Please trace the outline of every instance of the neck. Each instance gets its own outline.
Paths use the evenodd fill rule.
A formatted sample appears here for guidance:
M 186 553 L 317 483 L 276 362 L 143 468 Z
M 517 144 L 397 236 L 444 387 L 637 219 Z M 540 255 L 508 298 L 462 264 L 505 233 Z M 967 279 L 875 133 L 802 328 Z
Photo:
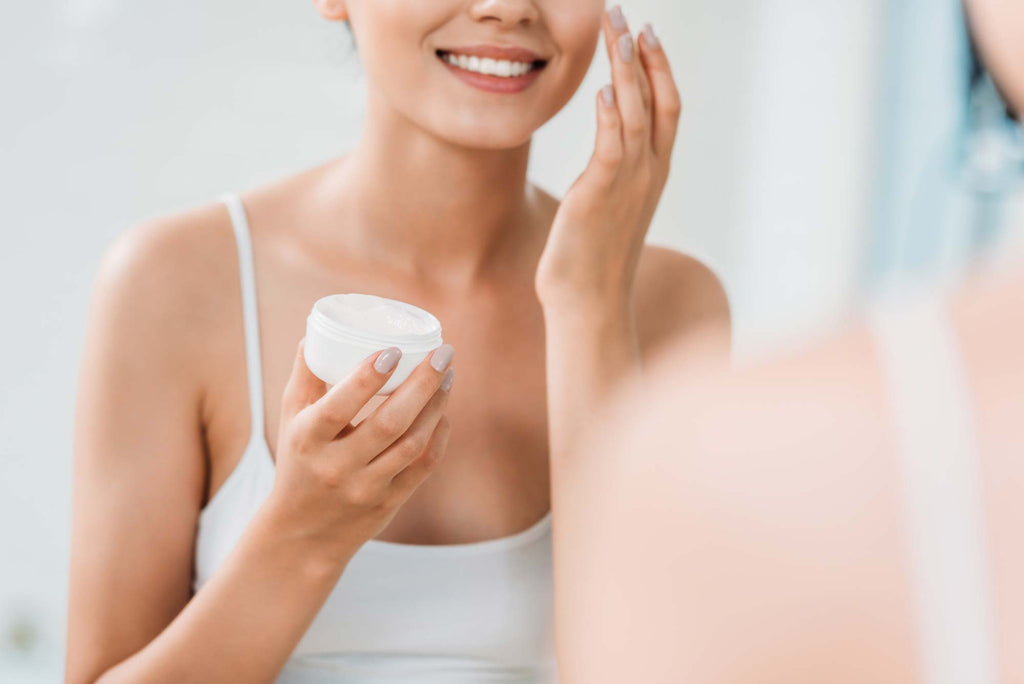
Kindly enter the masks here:
M 332 187 L 344 188 L 346 220 L 356 228 L 352 246 L 369 260 L 386 259 L 389 265 L 412 272 L 435 273 L 440 270 L 457 278 L 472 278 L 525 234 L 529 191 L 526 177 L 531 143 L 512 149 L 498 150 L 475 149 L 456 145 L 419 128 L 371 92 L 364 131 L 355 149 L 340 164 Z

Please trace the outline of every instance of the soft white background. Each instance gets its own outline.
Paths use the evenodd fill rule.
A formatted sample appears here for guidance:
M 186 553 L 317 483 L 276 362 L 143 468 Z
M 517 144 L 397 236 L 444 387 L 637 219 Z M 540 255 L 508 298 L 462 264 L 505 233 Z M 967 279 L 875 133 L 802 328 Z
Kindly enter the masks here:
M 141 219 L 209 200 L 224 190 L 242 190 L 343 152 L 358 135 L 362 103 L 361 77 L 341 27 L 320 21 L 309 2 L 238 0 L 132 3 L 121 0 L 39 0 L 8 4 L 0 30 L 0 313 L 0 681 L 51 681 L 60 678 L 66 592 L 72 415 L 78 359 L 89 293 L 98 260 L 115 235 Z M 869 216 L 882 0 L 634 0 L 623 3 L 634 28 L 652 19 L 674 63 L 687 106 L 672 175 L 650 238 L 706 258 L 722 277 L 732 298 L 741 350 L 753 350 L 769 341 L 831 319 L 851 301 L 863 258 Z M 609 78 L 602 49 L 576 100 L 536 136 L 531 174 L 536 182 L 561 195 L 587 162 L 593 133 L 593 95 Z

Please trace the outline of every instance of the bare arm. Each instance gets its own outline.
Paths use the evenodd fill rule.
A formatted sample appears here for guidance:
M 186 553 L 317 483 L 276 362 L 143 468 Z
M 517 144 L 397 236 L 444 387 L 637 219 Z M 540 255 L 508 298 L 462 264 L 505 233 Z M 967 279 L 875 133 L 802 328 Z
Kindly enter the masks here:
M 66 678 L 67 682 L 272 682 L 359 546 L 380 531 L 431 470 L 446 446 L 444 373 L 424 362 L 393 395 L 355 428 L 337 436 L 388 378 L 393 368 L 378 368 L 373 354 L 352 377 L 329 390 L 307 370 L 299 349 L 283 402 L 275 487 L 228 558 L 198 594 L 190 597 L 195 528 L 202 497 L 204 470 L 199 421 L 199 383 L 188 372 L 200 367 L 202 336 L 189 340 L 199 299 L 188 300 L 188 248 L 158 227 L 136 233 L 109 253 L 96 285 L 81 373 L 76 420 L 71 580 Z
M 574 556 L 584 530 L 587 502 L 577 484 L 590 465 L 578 442 L 596 426 L 605 404 L 618 392 L 640 380 L 641 361 L 667 338 L 716 319 L 727 332 L 728 307 L 718 281 L 709 271 L 676 253 L 644 247 L 644 239 L 668 176 L 681 106 L 665 53 L 649 37 L 634 42 L 626 26 L 610 13 L 604 19 L 604 37 L 613 69 L 614 101 L 601 95 L 597 98 L 598 132 L 592 161 L 562 201 L 538 268 L 536 287 L 545 317 L 554 555 L 555 617 L 560 674 L 566 682 L 588 681 L 579 677 L 592 653 L 578 602 L 587 599 L 575 591 Z
M 805 357 L 733 374 L 688 371 L 676 361 L 658 368 L 662 375 L 644 394 L 633 394 L 615 410 L 621 420 L 590 440 L 591 468 L 581 474 L 581 499 L 590 502 L 572 562 L 578 619 L 589 626 L 581 645 L 609 644 L 599 655 L 580 661 L 576 681 L 598 684 L 632 679 L 651 682 L 914 681 L 913 638 L 902 562 L 898 475 L 887 438 L 883 395 L 870 363 L 870 347 L 862 335 Z
M 188 320 L 169 308 L 156 315 L 157 273 L 148 273 L 139 255 L 156 236 L 151 228 L 144 239 L 138 230 L 131 240 L 123 238 L 106 256 L 94 288 L 86 339 L 81 358 L 75 422 L 73 476 L 73 510 L 67 664 L 67 682 L 93 681 L 110 665 L 139 650 L 166 626 L 190 599 L 191 564 L 194 532 L 203 489 L 204 469 L 201 434 L 198 423 L 199 391 L 194 378 L 178 370 L 192 366 L 187 347 L 169 344 L 168 332 Z
M 914 681 L 920 678 L 920 643 L 913 602 L 914 576 L 909 566 L 906 486 L 888 388 L 869 329 L 859 322 L 810 347 L 731 372 L 693 367 L 683 349 L 668 354 L 654 370 L 658 379 L 609 408 L 609 420 L 585 440 L 590 468 L 580 470 L 577 545 L 570 559 L 578 621 L 588 627 L 581 640 L 593 656 L 579 662 L 578 681 L 596 684 L 633 680 L 656 682 Z M 983 277 L 961 288 L 949 308 L 967 379 L 981 478 L 1002 681 L 1022 681 L 1024 556 L 1018 539 L 1024 469 L 1021 465 L 1024 365 L 1019 358 L 1024 339 L 1024 277 Z

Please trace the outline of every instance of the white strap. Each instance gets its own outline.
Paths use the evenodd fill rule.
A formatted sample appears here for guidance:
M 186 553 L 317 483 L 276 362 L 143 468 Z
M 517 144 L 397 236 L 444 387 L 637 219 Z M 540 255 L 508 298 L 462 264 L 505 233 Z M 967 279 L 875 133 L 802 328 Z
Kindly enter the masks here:
M 237 246 L 242 298 L 251 420 L 253 438 L 264 440 L 264 413 L 258 315 L 254 267 L 249 227 L 243 203 L 237 195 L 228 193 L 220 197 L 229 210 Z
M 886 301 L 873 308 L 870 318 L 896 424 L 899 453 L 903 474 L 912 588 L 922 669 L 927 684 L 996 684 L 998 675 L 981 481 L 967 384 L 955 336 L 941 300 L 936 296 L 919 294 Z

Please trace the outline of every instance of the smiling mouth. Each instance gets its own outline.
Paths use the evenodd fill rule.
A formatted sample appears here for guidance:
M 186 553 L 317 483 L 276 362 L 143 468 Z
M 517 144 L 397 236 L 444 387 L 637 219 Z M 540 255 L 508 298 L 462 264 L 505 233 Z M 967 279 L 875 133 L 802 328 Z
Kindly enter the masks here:
M 436 50 L 436 54 L 440 60 L 453 67 L 469 72 L 498 78 L 515 79 L 542 69 L 547 65 L 547 60 L 537 60 L 530 62 L 489 58 L 440 50 Z

